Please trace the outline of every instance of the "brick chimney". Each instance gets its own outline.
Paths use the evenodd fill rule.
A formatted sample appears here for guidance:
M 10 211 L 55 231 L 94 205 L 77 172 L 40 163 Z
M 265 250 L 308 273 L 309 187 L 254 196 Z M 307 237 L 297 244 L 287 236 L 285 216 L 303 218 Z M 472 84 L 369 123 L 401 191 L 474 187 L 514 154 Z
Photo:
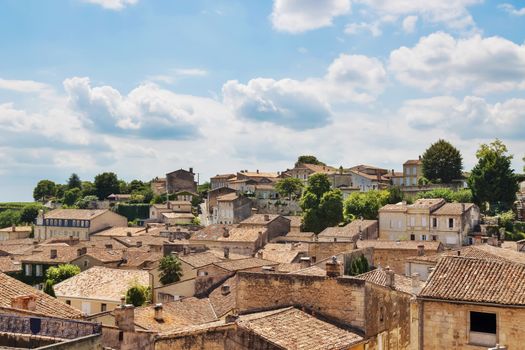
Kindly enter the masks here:
M 311 258 L 309 257 L 301 257 L 300 260 L 300 265 L 301 269 L 307 268 L 311 266 Z
M 129 331 L 133 332 L 135 330 L 134 317 L 134 306 L 129 304 L 122 304 L 114 310 L 115 325 L 122 331 Z
M 229 228 L 225 227 L 224 226 L 223 232 L 223 236 L 224 238 L 228 238 L 229 236 Z
M 162 303 L 157 303 L 154 307 L 154 319 L 158 322 L 164 322 L 163 315 L 163 307 Z
M 56 259 L 57 257 L 57 250 L 55 249 L 51 249 L 50 252 L 50 258 L 52 259 Z
M 127 237 L 132 237 L 132 232 L 131 231 L 127 231 L 126 234 Z
M 395 273 L 387 266 L 386 268 L 385 266 L 386 280 L 386 285 L 387 287 L 394 288 L 395 284 Z
M 264 214 L 264 221 L 270 221 L 270 218 L 268 214 Z
M 30 311 L 35 311 L 36 309 L 37 296 L 32 294 L 28 295 L 22 295 L 14 297 L 11 300 L 11 307 L 13 308 L 25 310 Z
M 225 259 L 229 259 L 229 257 L 230 249 L 227 247 L 226 246 L 223 250 L 224 257 Z
M 418 257 L 419 256 L 424 256 L 425 254 L 425 252 L 424 245 L 421 244 L 417 246 Z
M 337 261 L 337 257 L 333 256 L 331 259 L 326 262 L 326 275 L 329 277 L 339 277 L 341 274 L 341 264 Z

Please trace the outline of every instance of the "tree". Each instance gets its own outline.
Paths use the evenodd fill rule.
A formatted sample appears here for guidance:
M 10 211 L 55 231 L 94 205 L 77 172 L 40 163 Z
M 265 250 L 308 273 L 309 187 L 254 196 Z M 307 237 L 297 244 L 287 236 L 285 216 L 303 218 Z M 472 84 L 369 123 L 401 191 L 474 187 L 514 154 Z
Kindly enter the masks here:
M 149 299 L 150 292 L 149 287 L 143 286 L 144 285 L 135 284 L 128 289 L 126 293 L 126 302 L 127 304 L 131 304 L 137 307 L 144 305 Z
M 330 226 L 334 226 L 340 223 L 343 219 L 342 194 L 340 190 L 330 190 L 330 183 L 326 174 L 315 174 L 309 177 L 307 186 L 301 198 L 300 204 L 303 211 L 303 230 L 318 233 Z
M 207 197 L 208 192 L 211 188 L 211 186 L 210 182 L 207 181 L 197 186 L 197 192 L 202 198 Z
M 57 284 L 80 273 L 81 271 L 79 267 L 75 265 L 69 264 L 63 264 L 57 266 L 51 267 L 46 270 L 46 279 L 53 285 Z
M 296 164 L 300 163 L 305 164 L 309 164 L 320 165 L 325 166 L 326 164 L 318 160 L 315 156 L 311 155 L 302 155 L 300 156 L 299 156 L 297 161 Z
M 131 192 L 127 183 L 123 180 L 118 180 L 118 184 L 119 188 L 118 193 L 124 194 L 128 194 Z M 116 193 L 115 191 L 114 193 Z
M 401 190 L 400 186 L 393 186 L 388 189 L 389 194 L 388 203 L 391 204 L 395 204 L 400 202 L 403 201 L 403 194 Z
M 81 195 L 81 191 L 79 187 L 75 187 L 66 191 L 64 195 L 62 203 L 69 206 L 73 206 L 79 200 Z
M 48 279 L 49 280 L 46 280 L 44 285 L 43 292 L 53 297 L 56 297 L 54 290 L 52 281 Z
M 44 202 L 55 196 L 56 189 L 56 185 L 53 181 L 47 180 L 42 180 L 37 183 L 37 185 L 34 189 L 33 193 L 33 197 L 36 201 L 40 201 Z
M 383 206 L 389 203 L 390 195 L 389 191 L 383 190 L 372 190 L 367 192 L 355 192 L 349 195 L 349 196 L 344 202 L 344 217 L 346 221 L 351 222 L 357 218 L 361 218 L 371 220 L 377 220 L 379 209 Z
M 116 194 L 120 193 L 120 184 L 116 174 L 112 172 L 105 172 L 95 176 L 94 183 L 97 197 L 101 200 L 105 199 L 111 194 Z
M 513 156 L 507 154 L 507 147 L 498 139 L 489 144 L 482 144 L 476 154 L 478 162 L 472 170 L 468 182 L 470 188 L 472 192 L 474 202 L 484 210 L 490 209 L 491 212 L 502 211 L 510 209 L 515 199 L 518 189 L 518 185 L 511 163 Z
M 127 186 L 127 188 L 130 193 L 143 191 L 147 188 L 149 188 L 149 186 L 145 185 L 144 182 L 143 182 L 139 180 L 132 180 Z
M 90 195 L 92 196 L 86 196 L 78 200 L 75 204 L 78 208 L 82 209 L 86 209 L 89 207 L 90 203 L 98 200 L 98 196 L 94 196 Z
M 2 228 L 9 227 L 13 225 L 17 225 L 20 221 L 20 211 L 16 210 L 9 209 L 4 211 L 0 212 L 0 228 Z
M 362 274 L 369 271 L 369 264 L 367 259 L 362 253 L 361 256 L 358 258 L 349 259 L 345 260 L 344 274 L 347 275 L 354 276 Z
M 462 157 L 459 150 L 455 148 L 452 144 L 442 139 L 440 139 L 429 147 L 424 153 L 422 159 L 422 164 L 424 177 L 433 182 L 450 183 L 452 180 L 461 179 L 462 175 Z
M 67 184 L 68 189 L 71 190 L 75 188 L 81 189 L 82 187 L 82 183 L 79 177 L 76 173 L 73 173 L 69 178 Z
M 86 181 L 82 181 L 81 189 L 82 191 L 81 197 L 91 196 L 96 195 L 96 190 L 95 186 L 92 182 Z
M 430 191 L 422 192 L 418 193 L 416 197 L 418 199 L 443 198 L 446 202 L 450 203 L 454 202 L 463 203 L 467 203 L 472 202 L 472 194 L 471 190 L 467 189 L 463 189 L 456 191 L 454 191 L 448 188 L 438 188 Z
M 293 195 L 300 195 L 303 185 L 302 181 L 299 179 L 291 177 L 283 178 L 276 182 L 275 187 L 277 191 L 282 197 L 286 197 L 290 198 Z
M 39 211 L 42 207 L 39 205 L 34 204 L 30 204 L 25 206 L 24 206 L 20 213 L 20 222 L 30 224 L 34 222 L 38 215 Z
M 160 282 L 164 285 L 176 282 L 178 282 L 182 276 L 182 269 L 180 261 L 175 255 L 167 255 L 161 259 L 159 263 L 160 277 Z

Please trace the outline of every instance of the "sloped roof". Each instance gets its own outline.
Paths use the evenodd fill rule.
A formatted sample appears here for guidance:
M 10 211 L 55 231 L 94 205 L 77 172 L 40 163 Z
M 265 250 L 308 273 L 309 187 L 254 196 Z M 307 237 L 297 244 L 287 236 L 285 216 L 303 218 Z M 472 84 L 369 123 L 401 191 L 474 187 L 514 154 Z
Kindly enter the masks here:
M 214 310 L 217 317 L 221 317 L 227 314 L 233 310 L 236 306 L 237 284 L 237 279 L 235 276 L 228 279 L 220 286 L 216 288 L 210 293 L 209 298 L 211 304 Z M 229 290 L 227 293 L 223 291 L 223 286 L 227 286 Z
M 95 266 L 77 275 L 55 285 L 54 289 L 56 296 L 78 298 L 103 300 L 119 302 L 121 297 L 132 285 L 137 284 L 149 286 L 149 275 L 147 271 L 139 270 L 124 270 Z
M 4 256 L 0 257 L 0 272 L 8 273 L 11 272 L 17 272 L 21 270 L 21 264 L 20 262 L 15 260 L 11 257 L 7 256 Z
M 37 299 L 35 312 L 40 313 L 49 317 L 68 318 L 80 319 L 82 315 L 80 311 L 38 290 L 3 273 L 0 273 L 0 307 L 6 307 L 10 309 L 12 298 L 25 295 L 33 295 L 37 296 Z
M 471 209 L 474 205 L 473 203 L 445 203 L 445 204 L 433 212 L 432 211 L 432 215 L 461 215 L 465 212 Z
M 384 287 L 388 287 L 387 282 L 387 273 L 386 269 L 381 268 L 377 268 L 377 269 L 355 276 L 356 278 L 364 280 Z M 412 279 L 400 274 L 394 274 L 394 289 L 409 294 L 413 294 Z M 417 287 L 422 287 L 423 282 L 419 281 Z
M 217 266 L 229 271 L 237 271 L 255 268 L 255 267 L 270 266 L 275 266 L 279 264 L 272 261 L 256 258 L 249 257 L 251 258 L 240 259 L 234 260 L 230 260 L 214 263 Z
M 394 249 L 413 250 L 417 250 L 419 245 L 424 246 L 425 251 L 437 251 L 442 247 L 442 243 L 435 241 L 414 241 L 410 240 L 402 241 L 378 240 L 358 240 L 357 243 L 358 248 L 363 248 L 372 247 L 376 249 Z
M 55 209 L 45 214 L 45 219 L 63 219 L 84 220 L 90 220 L 109 211 L 108 209 Z
M 349 239 L 359 235 L 360 230 L 364 231 L 376 224 L 377 224 L 377 220 L 355 220 L 350 223 L 342 227 L 328 227 L 324 230 L 318 235 L 320 238 L 325 237 L 350 238 Z
M 422 298 L 428 298 L 455 301 L 525 306 L 525 265 L 512 263 L 463 257 L 443 257 L 438 263 L 434 271 L 429 277 L 425 286 L 419 295 Z

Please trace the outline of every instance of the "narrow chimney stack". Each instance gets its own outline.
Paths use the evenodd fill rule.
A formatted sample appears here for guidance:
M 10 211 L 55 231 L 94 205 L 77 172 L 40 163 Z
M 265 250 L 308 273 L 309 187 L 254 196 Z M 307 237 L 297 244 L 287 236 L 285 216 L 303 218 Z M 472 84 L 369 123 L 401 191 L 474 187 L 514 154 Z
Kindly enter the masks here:
M 421 244 L 417 246 L 418 257 L 419 256 L 424 256 L 425 254 L 425 252 L 424 245 Z
M 163 315 L 163 305 L 160 303 L 159 303 L 154 306 L 154 319 L 158 322 L 164 322 Z
M 229 236 L 229 228 L 225 227 L 224 226 L 223 232 L 223 236 L 224 238 L 228 238 Z
M 14 223 L 11 228 L 12 232 L 16 232 L 16 226 Z
M 229 259 L 229 255 L 230 251 L 228 247 L 225 247 L 223 251 L 224 255 L 225 260 L 226 259 Z
M 264 214 L 264 221 L 270 221 L 270 218 L 268 214 Z
M 386 286 L 390 288 L 394 288 L 395 284 L 395 273 L 387 266 L 386 268 L 385 266 L 386 280 Z
M 329 277 L 339 277 L 341 274 L 341 264 L 337 261 L 337 257 L 333 256 L 331 259 L 326 262 L 326 275 Z
M 132 232 L 131 231 L 127 231 L 126 233 L 127 237 L 132 237 Z
M 134 305 L 126 305 L 124 304 L 114 310 L 115 325 L 122 331 L 128 331 L 132 332 L 135 331 L 134 314 Z

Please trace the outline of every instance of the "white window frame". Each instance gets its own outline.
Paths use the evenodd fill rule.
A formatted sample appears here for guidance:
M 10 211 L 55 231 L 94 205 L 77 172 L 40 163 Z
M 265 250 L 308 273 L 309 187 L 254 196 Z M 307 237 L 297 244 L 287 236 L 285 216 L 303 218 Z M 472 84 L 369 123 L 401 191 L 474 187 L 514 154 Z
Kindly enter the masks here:
M 43 266 L 41 264 L 37 264 L 36 266 L 35 264 L 35 275 L 38 277 L 42 277 L 43 275 Z

